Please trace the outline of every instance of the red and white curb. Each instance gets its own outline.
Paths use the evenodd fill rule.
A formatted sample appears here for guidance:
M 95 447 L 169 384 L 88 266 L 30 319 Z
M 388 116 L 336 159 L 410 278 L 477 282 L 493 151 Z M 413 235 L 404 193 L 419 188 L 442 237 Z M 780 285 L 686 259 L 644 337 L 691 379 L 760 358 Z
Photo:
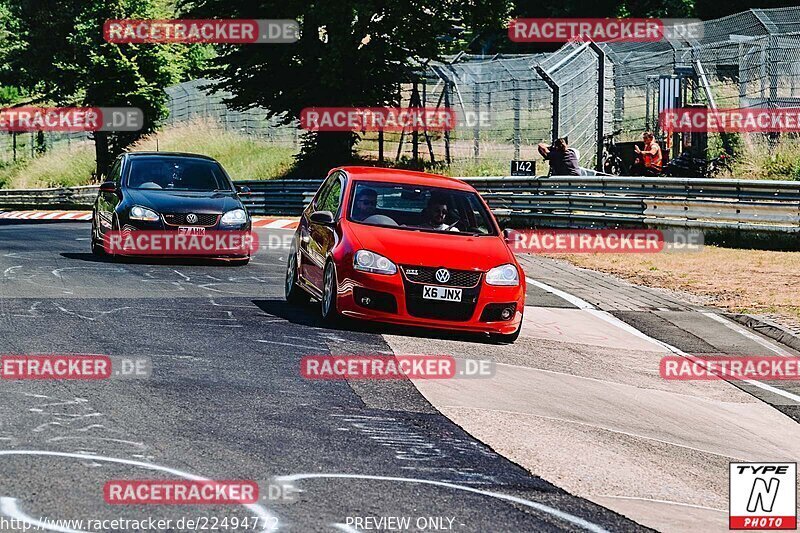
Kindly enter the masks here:
M 295 229 L 299 224 L 299 219 L 295 218 L 294 219 L 282 218 L 258 217 L 253 217 L 252 227 L 260 227 L 276 229 Z
M 27 211 L 10 211 L 0 212 L 0 219 L 29 220 L 46 220 L 87 221 L 91 220 L 92 216 L 91 212 L 87 211 L 46 211 L 31 210 Z
M 0 219 L 25 220 L 73 221 L 90 221 L 92 217 L 91 211 L 56 211 L 34 210 L 29 210 L 25 211 L 0 211 Z M 276 229 L 293 229 L 297 227 L 299 223 L 298 218 L 289 218 L 263 217 L 257 216 L 252 218 L 253 222 L 253 227 Z

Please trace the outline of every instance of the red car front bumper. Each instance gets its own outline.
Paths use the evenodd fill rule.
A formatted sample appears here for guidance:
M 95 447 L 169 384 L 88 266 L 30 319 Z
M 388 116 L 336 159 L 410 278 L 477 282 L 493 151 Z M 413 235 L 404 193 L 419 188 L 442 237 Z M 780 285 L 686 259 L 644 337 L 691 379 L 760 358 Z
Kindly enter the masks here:
M 457 320 L 436 317 L 437 311 L 430 308 L 436 305 L 444 305 L 442 314 L 447 315 L 450 306 L 431 301 L 427 309 L 421 309 L 419 304 L 409 306 L 408 290 L 414 290 L 413 286 L 400 271 L 393 275 L 384 275 L 363 272 L 341 267 L 337 272 L 338 290 L 337 306 L 340 313 L 347 317 L 405 325 L 439 329 L 506 334 L 512 334 L 519 328 L 523 317 L 525 286 L 524 277 L 518 286 L 493 286 L 486 284 L 482 275 L 477 288 L 477 295 L 475 304 L 461 304 L 460 312 L 464 313 Z M 357 301 L 364 293 L 358 289 L 365 289 L 392 296 L 396 304 L 396 312 L 386 311 L 368 307 Z M 486 309 L 491 304 L 516 304 L 512 318 L 505 320 L 490 320 L 485 313 Z M 357 292 L 362 293 L 357 298 Z

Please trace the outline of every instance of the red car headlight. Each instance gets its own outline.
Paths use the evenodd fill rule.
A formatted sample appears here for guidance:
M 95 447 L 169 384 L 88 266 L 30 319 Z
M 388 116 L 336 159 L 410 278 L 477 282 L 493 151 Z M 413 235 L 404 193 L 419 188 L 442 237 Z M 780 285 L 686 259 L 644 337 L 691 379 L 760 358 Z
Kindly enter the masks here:
M 515 286 L 519 285 L 519 275 L 516 266 L 513 264 L 506 264 L 493 268 L 486 273 L 486 283 L 490 285 L 501 286 Z
M 397 266 L 389 259 L 379 254 L 366 250 L 359 250 L 354 255 L 354 268 L 357 270 L 374 273 L 389 275 L 397 273 Z

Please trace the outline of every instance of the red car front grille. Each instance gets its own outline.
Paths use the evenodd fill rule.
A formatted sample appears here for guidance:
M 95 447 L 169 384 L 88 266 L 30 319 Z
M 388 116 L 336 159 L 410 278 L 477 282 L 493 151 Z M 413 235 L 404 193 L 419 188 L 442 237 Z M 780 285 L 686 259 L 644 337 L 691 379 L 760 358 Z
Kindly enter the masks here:
M 475 287 L 481 281 L 482 272 L 459 270 L 448 270 L 451 278 L 446 282 L 442 283 L 436 280 L 436 272 L 440 268 L 426 267 L 422 267 L 407 265 L 402 265 L 402 269 L 405 279 L 413 283 L 419 283 L 426 284 L 468 288 Z

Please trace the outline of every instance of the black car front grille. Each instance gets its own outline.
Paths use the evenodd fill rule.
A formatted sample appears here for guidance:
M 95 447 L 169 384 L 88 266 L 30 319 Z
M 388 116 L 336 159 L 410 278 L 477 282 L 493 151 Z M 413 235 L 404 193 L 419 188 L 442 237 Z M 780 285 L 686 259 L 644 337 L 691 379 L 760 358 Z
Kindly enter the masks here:
M 215 226 L 220 215 L 216 214 L 195 214 L 197 220 L 193 222 L 186 221 L 189 213 L 176 213 L 174 214 L 163 214 L 164 221 L 169 225 L 180 226 Z
M 405 279 L 413 283 L 417 283 L 455 287 L 476 287 L 481 280 L 482 272 L 459 270 L 448 270 L 451 276 L 447 282 L 441 283 L 436 279 L 436 272 L 440 268 L 403 265 L 402 268 Z
M 417 317 L 443 320 L 460 321 L 467 321 L 473 316 L 480 291 L 480 285 L 469 288 L 462 288 L 462 302 L 450 302 L 427 299 L 423 298 L 423 285 L 404 280 L 406 307 L 408 313 Z

